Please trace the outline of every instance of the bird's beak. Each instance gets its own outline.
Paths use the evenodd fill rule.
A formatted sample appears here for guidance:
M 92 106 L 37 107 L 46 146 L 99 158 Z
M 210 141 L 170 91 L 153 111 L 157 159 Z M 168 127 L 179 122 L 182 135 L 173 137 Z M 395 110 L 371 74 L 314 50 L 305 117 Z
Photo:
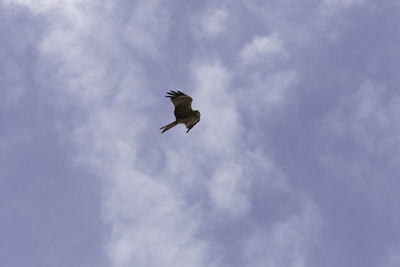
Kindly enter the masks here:
M 186 133 L 187 133 L 192 129 L 194 125 L 192 126 L 188 129 Z

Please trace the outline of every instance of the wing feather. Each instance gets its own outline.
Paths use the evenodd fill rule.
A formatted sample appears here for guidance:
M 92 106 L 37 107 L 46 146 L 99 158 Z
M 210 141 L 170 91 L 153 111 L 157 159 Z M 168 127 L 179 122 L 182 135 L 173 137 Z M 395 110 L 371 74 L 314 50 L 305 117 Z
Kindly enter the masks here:
M 175 107 L 174 112 L 176 119 L 182 119 L 192 114 L 193 112 L 192 107 L 191 109 L 192 98 L 178 90 L 179 91 L 172 91 L 171 89 L 171 91 L 167 93 L 166 97 L 171 99 L 171 100 Z

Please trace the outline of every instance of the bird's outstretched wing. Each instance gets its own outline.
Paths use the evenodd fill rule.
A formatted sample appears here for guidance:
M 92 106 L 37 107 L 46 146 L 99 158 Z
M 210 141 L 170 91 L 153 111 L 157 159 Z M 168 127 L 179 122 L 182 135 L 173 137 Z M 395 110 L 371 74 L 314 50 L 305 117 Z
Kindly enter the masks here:
M 177 92 L 173 91 L 167 92 L 167 98 L 170 98 L 175 107 L 174 112 L 175 116 L 177 120 L 184 118 L 193 113 L 193 111 L 191 107 L 192 99 L 191 97 L 185 94 L 178 90 Z

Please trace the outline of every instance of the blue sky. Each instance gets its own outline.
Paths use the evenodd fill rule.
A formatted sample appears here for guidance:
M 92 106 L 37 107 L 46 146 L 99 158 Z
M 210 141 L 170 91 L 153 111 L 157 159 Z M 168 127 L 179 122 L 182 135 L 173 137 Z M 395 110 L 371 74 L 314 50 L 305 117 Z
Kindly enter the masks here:
M 308 267 L 400 266 L 400 92 L 399 87 L 400 3 L 394 0 L 320 0 L 184 1 L 2 0 L 0 6 L 0 93 L 0 252 L 0 266 L 70 266 L 123 267 L 127 266 Z M 164 97 L 166 90 L 181 90 L 194 98 L 192 106 L 201 111 L 201 121 L 188 133 L 181 124 L 161 135 L 158 128 L 173 121 L 173 105 Z

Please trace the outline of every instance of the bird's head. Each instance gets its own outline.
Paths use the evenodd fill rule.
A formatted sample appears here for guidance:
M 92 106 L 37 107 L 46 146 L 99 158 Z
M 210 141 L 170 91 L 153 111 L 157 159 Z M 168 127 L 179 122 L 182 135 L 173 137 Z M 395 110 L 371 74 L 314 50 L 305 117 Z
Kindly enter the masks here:
M 192 127 L 193 129 L 193 125 L 194 127 L 200 120 L 200 112 L 198 110 L 194 110 L 194 114 L 193 112 L 194 116 L 192 117 L 194 117 L 192 121 L 191 126 L 188 128 L 187 133 L 189 132 Z
M 200 122 L 200 112 L 198 110 L 194 110 L 194 113 L 198 123 L 199 120 Z

